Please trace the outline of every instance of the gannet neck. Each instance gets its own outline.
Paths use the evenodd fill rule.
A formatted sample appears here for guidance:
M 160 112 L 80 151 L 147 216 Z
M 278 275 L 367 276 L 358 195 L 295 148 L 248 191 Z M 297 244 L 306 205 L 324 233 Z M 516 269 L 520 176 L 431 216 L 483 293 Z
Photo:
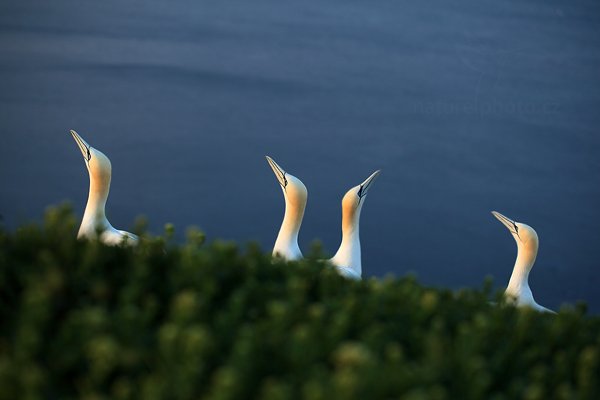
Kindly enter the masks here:
M 349 206 L 343 203 L 342 212 L 342 238 L 340 246 L 331 261 L 334 265 L 351 269 L 359 278 L 362 274 L 360 235 L 360 215 L 362 207 L 362 203 L 355 207 Z
M 94 175 L 90 170 L 90 183 L 88 199 L 78 236 L 95 237 L 97 232 L 106 230 L 112 227 L 106 217 L 105 209 L 110 189 L 110 175 L 106 176 L 100 176 Z
M 524 300 L 533 300 L 533 296 L 528 282 L 529 274 L 534 264 L 537 254 L 537 247 L 527 246 L 519 243 L 517 258 L 507 287 L 505 293 L 513 297 Z
M 273 254 L 282 256 L 288 260 L 295 260 L 303 257 L 298 244 L 298 237 L 305 210 L 306 201 L 290 201 L 286 195 L 285 198 L 285 213 L 273 250 Z

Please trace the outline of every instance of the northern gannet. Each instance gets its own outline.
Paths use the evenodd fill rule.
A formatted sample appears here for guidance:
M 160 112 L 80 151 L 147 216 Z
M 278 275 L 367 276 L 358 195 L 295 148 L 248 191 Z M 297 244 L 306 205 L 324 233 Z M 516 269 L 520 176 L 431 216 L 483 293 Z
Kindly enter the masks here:
M 105 244 L 114 245 L 123 243 L 134 244 L 138 242 L 138 237 L 128 232 L 115 229 L 108 221 L 105 214 L 105 207 L 110 188 L 111 176 L 111 162 L 103 153 L 87 144 L 73 129 L 70 132 L 77 144 L 84 158 L 85 163 L 88 170 L 90 181 L 89 194 L 87 203 L 82 221 L 78 234 L 78 238 L 98 239 Z
M 336 268 L 340 274 L 346 277 L 354 279 L 361 279 L 362 272 L 361 259 L 361 250 L 359 234 L 359 226 L 361 210 L 365 199 L 369 189 L 375 179 L 379 174 L 381 170 L 377 170 L 362 183 L 349 190 L 344 196 L 342 200 L 342 240 L 340 246 L 334 257 L 329 260 Z
M 303 256 L 298 244 L 298 237 L 307 201 L 307 190 L 304 184 L 297 178 L 283 170 L 271 157 L 265 156 L 274 173 L 282 189 L 285 201 L 285 212 L 282 224 L 273 249 L 273 256 L 278 256 L 283 258 L 288 261 L 302 258 Z
M 525 224 L 514 221 L 495 211 L 491 211 L 493 215 L 508 228 L 516 242 L 518 250 L 517 257 L 512 274 L 504 295 L 518 306 L 523 306 L 530 307 L 539 311 L 554 313 L 555 312 L 540 305 L 536 302 L 530 289 L 528 280 L 529 274 L 533 266 L 538 252 L 539 242 L 536 231 L 531 227 Z

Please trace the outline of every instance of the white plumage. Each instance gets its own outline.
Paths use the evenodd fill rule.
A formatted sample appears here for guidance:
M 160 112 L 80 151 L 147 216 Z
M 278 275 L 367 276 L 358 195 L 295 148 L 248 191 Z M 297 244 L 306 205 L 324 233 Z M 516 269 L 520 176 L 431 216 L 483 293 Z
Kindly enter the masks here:
M 505 291 L 505 296 L 515 302 L 516 306 L 521 306 L 530 307 L 539 311 L 554 313 L 554 311 L 548 309 L 538 304 L 535 300 L 528 281 L 529 274 L 534 264 L 537 255 L 539 244 L 538 236 L 535 230 L 531 227 L 525 224 L 514 221 L 507 217 L 493 210 L 492 214 L 507 227 L 515 240 L 518 248 L 517 257 L 509 283 Z
M 137 243 L 138 237 L 131 233 L 124 231 L 115 229 L 110 223 L 106 217 L 105 208 L 110 188 L 111 176 L 112 170 L 111 163 L 107 156 L 98 150 L 92 147 L 78 135 L 75 131 L 71 130 L 70 132 L 77 144 L 84 158 L 85 163 L 89 173 L 90 183 L 88 199 L 81 225 L 78 234 L 78 238 L 98 239 L 106 244 L 115 245 L 123 243 L 132 244 Z

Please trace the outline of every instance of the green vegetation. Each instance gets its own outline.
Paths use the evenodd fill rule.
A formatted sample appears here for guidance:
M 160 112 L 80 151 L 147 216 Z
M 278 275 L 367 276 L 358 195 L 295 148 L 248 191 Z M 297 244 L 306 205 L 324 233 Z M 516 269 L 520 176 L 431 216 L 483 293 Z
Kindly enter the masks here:
M 191 230 L 184 245 L 173 244 L 170 228 L 163 237 L 147 238 L 136 248 L 106 247 L 99 243 L 76 241 L 76 220 L 67 208 L 49 210 L 43 227 L 28 226 L 11 233 L 0 231 L 0 399 L 268 399 L 600 399 L 600 318 L 586 316 L 582 306 L 552 315 L 487 304 L 491 289 L 450 291 L 423 287 L 412 278 L 369 279 L 361 282 L 347 281 L 313 257 L 300 263 L 279 263 L 253 245 L 242 251 L 233 244 L 220 242 L 205 245 L 203 234 Z

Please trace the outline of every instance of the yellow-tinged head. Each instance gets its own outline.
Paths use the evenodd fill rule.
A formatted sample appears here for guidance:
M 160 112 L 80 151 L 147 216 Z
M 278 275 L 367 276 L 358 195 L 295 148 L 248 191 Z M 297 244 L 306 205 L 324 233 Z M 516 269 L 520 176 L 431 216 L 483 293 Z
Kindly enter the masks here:
M 98 150 L 90 146 L 78 133 L 73 130 L 69 131 L 77 144 L 82 154 L 91 179 L 96 183 L 106 185 L 110 184 L 111 174 L 112 168 L 111 163 L 107 156 Z
M 274 173 L 281 187 L 287 203 L 292 207 L 300 207 L 303 211 L 306 204 L 308 194 L 306 186 L 302 182 L 301 180 L 288 173 L 270 157 L 266 155 L 266 158 Z
M 360 216 L 360 212 L 365 199 L 372 184 L 381 171 L 377 170 L 368 177 L 365 181 L 349 190 L 344 196 L 342 200 L 342 213 L 343 229 L 349 228 L 353 225 L 355 220 Z
M 538 236 L 535 230 L 531 227 L 523 223 L 517 222 L 507 217 L 496 211 L 492 211 L 492 213 L 510 232 L 517 243 L 518 247 L 537 253 L 539 242 Z

